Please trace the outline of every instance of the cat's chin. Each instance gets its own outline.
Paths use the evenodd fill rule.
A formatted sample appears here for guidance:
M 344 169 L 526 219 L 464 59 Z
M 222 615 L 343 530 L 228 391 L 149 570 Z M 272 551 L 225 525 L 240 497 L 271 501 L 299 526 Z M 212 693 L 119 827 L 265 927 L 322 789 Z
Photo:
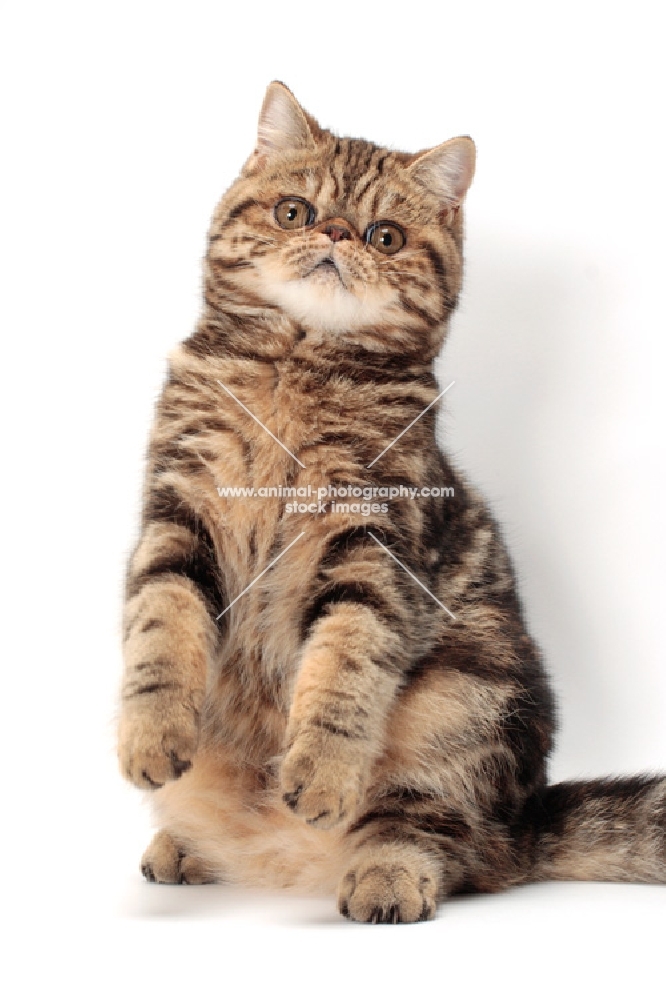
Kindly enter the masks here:
M 343 283 L 337 268 L 320 265 L 303 278 L 286 281 L 282 280 L 266 281 L 262 290 L 267 298 L 282 309 L 297 322 L 307 328 L 332 333 L 351 332 L 380 324 L 390 306 L 385 291 L 364 285 L 358 294 Z

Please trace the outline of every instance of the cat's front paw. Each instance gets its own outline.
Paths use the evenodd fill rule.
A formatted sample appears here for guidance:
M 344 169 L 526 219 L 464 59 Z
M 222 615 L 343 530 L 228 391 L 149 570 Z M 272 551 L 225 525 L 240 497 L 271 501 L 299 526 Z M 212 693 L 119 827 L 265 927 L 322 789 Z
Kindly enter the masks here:
M 140 704 L 129 703 L 124 707 L 119 726 L 118 753 L 121 770 L 126 778 L 139 787 L 155 789 L 170 781 L 177 779 L 192 766 L 192 762 L 199 740 L 199 714 L 184 700 L 160 697 L 157 693 L 143 697 Z
M 365 771 L 361 754 L 352 755 L 348 747 L 340 747 L 334 738 L 323 740 L 321 731 L 303 733 L 298 736 L 283 761 L 281 775 L 282 799 L 290 809 L 309 824 L 324 829 L 332 828 L 345 820 L 350 820 L 357 811 L 362 800 L 365 789 Z

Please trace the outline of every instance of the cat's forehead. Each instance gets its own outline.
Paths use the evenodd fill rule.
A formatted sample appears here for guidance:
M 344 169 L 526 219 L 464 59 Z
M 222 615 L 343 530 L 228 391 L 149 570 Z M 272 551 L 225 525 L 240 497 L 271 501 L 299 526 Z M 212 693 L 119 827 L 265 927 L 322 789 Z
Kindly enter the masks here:
M 299 196 L 311 202 L 317 207 L 320 218 L 342 216 L 365 224 L 378 219 L 400 216 L 401 221 L 408 222 L 422 217 L 429 201 L 428 194 L 410 180 L 405 168 L 411 157 L 407 154 L 390 150 L 362 139 L 330 137 L 328 142 L 320 144 L 316 152 L 292 163 L 283 162 L 281 170 L 266 178 L 266 183 L 275 195 L 280 197 Z

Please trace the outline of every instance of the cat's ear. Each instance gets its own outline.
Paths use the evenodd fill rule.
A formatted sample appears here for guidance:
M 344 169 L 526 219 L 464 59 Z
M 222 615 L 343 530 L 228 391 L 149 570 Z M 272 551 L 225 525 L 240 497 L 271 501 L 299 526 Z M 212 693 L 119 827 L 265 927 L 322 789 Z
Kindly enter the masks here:
M 473 178 L 475 165 L 475 144 L 469 136 L 462 136 L 448 141 L 440 145 L 416 155 L 408 169 L 414 180 L 423 185 L 440 199 L 444 210 L 457 208 L 463 200 Z
M 268 87 L 261 109 L 258 126 L 257 146 L 246 167 L 255 167 L 272 156 L 291 151 L 315 148 L 315 143 L 308 116 L 289 89 L 279 81 L 274 81 Z

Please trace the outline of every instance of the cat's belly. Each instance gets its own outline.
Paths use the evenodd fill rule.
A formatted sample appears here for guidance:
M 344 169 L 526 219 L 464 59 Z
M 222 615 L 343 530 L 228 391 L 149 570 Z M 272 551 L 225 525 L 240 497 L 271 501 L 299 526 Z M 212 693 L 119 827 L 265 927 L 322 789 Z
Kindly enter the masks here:
M 262 789 L 248 770 L 237 766 L 222 751 L 210 749 L 197 753 L 191 769 L 178 780 L 151 794 L 153 810 L 160 828 L 166 830 L 194 856 L 201 858 L 219 881 L 263 888 L 291 889 L 295 891 L 333 893 L 345 870 L 345 855 L 343 849 L 343 832 L 336 830 L 318 830 L 305 824 L 282 803 L 277 785 Z

